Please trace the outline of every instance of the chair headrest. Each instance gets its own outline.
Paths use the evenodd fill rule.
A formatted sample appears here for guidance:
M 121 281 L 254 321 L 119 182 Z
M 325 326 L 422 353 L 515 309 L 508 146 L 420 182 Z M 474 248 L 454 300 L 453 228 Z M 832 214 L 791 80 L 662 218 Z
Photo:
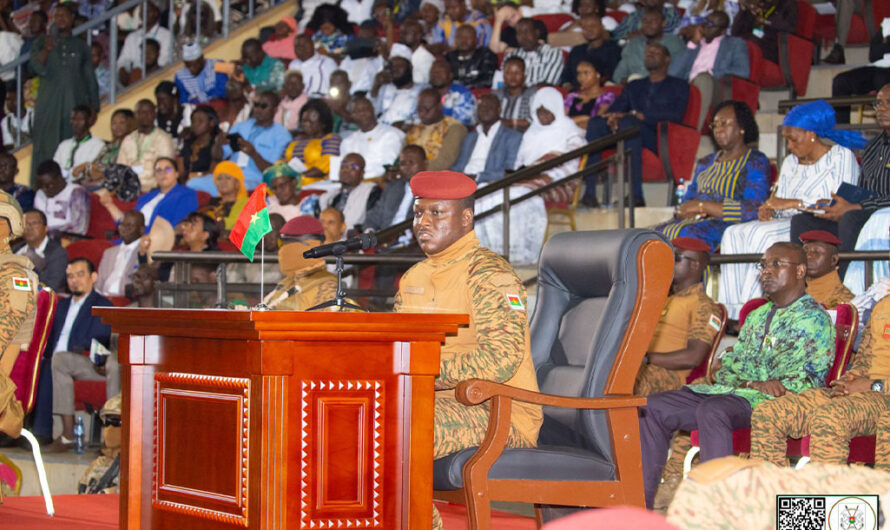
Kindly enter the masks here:
M 670 243 L 662 234 L 645 229 L 615 230 L 563 232 L 555 235 L 547 241 L 542 251 L 539 268 L 539 284 L 555 287 L 566 291 L 577 297 L 584 298 L 607 297 L 615 283 L 625 281 L 629 274 L 635 273 L 635 267 L 632 271 L 627 268 L 634 267 L 638 250 L 643 243 L 652 239 L 660 239 L 666 243 Z

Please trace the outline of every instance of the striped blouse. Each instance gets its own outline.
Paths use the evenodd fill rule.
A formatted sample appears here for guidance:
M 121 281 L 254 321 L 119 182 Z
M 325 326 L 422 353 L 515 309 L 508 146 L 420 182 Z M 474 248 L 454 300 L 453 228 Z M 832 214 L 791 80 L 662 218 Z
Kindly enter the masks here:
M 862 207 L 867 210 L 873 210 L 890 206 L 890 137 L 885 130 L 881 135 L 871 140 L 865 148 L 861 161 L 861 186 L 873 192 L 875 196 L 862 202 Z

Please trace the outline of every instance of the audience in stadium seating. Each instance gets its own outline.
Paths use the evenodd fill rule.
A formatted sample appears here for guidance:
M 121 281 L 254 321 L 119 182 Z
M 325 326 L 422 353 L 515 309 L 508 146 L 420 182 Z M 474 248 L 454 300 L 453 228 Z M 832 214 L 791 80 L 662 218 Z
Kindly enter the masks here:
M 212 217 L 203 213 L 195 212 L 190 212 L 183 220 L 181 224 L 182 232 L 182 238 L 181 238 L 183 249 L 195 252 L 213 251 L 220 250 L 217 243 L 220 236 L 220 223 Z
M 373 207 L 380 197 L 381 189 L 375 182 L 364 181 L 365 162 L 361 155 L 354 153 L 347 153 L 342 159 L 339 174 L 340 188 L 329 191 L 322 195 L 319 201 L 320 208 L 325 209 L 332 207 L 342 212 L 348 230 L 361 230 L 368 210 Z
M 105 296 L 125 296 L 125 286 L 130 283 L 138 263 L 138 251 L 145 228 L 145 218 L 140 210 L 130 210 L 125 212 L 118 225 L 120 240 L 117 244 L 105 250 L 99 263 L 97 280 L 95 286 L 96 291 Z
M 104 48 L 102 44 L 98 42 L 92 42 L 90 49 L 91 53 L 90 58 L 97 84 L 98 91 L 100 99 L 107 99 L 110 94 L 111 84 L 112 78 L 111 73 L 106 63 L 106 56 Z M 157 69 L 157 46 L 151 46 L 152 43 L 157 44 L 154 40 L 146 40 L 146 69 L 149 73 Z M 141 77 L 141 69 L 133 70 L 131 77 L 127 79 L 127 85 L 132 77 L 134 82 Z
M 302 172 L 302 181 L 304 186 L 327 178 L 330 170 L 331 157 L 340 156 L 340 146 L 342 139 L 339 134 L 333 132 L 333 116 L 327 104 L 322 99 L 310 99 L 301 109 L 300 120 L 303 137 L 299 137 L 288 145 L 284 151 L 284 160 L 290 162 L 296 160 L 306 168 Z
M 305 92 L 310 98 L 323 97 L 328 94 L 330 74 L 337 69 L 337 64 L 332 58 L 316 52 L 311 36 L 303 34 L 295 36 L 294 43 L 295 58 L 288 65 L 288 70 L 298 70 L 302 72 Z
M 68 262 L 68 255 L 66 250 L 55 240 L 48 237 L 47 217 L 41 210 L 25 210 L 24 217 L 24 244 L 17 253 L 28 257 L 34 265 L 34 269 L 37 273 L 40 282 L 57 291 L 61 292 L 65 287 L 65 268 Z
M 487 47 L 491 38 L 492 28 L 484 14 L 478 11 L 468 9 L 466 2 L 461 0 L 444 0 L 445 10 L 437 24 L 433 29 L 431 44 L 443 44 L 446 48 L 454 48 L 456 39 L 457 28 L 464 26 L 469 26 L 475 31 L 477 44 L 481 47 Z
M 643 9 L 638 9 L 630 13 L 621 21 L 617 27 L 611 30 L 611 34 L 614 39 L 631 39 L 636 37 L 641 34 L 645 34 L 643 28 L 646 25 L 644 21 L 646 13 L 650 10 L 654 10 L 661 14 L 664 21 L 664 31 L 668 33 L 672 33 L 679 27 L 682 20 L 682 15 L 673 5 L 666 5 L 665 0 L 646 0 L 642 3 Z
M 263 171 L 263 179 L 272 195 L 267 197 L 267 207 L 270 214 L 280 214 L 285 222 L 301 214 L 299 195 L 301 187 L 301 177 L 299 173 L 284 162 L 279 162 Z
M 779 32 L 793 33 L 797 27 L 798 19 L 798 9 L 796 0 L 767 0 L 763 2 L 739 2 L 739 12 L 734 18 L 731 30 L 732 35 L 755 43 L 760 47 L 764 60 L 779 64 L 778 39 Z
M 413 216 L 413 197 L 408 188 L 408 183 L 414 174 L 427 169 L 426 154 L 421 146 L 410 144 L 404 147 L 399 156 L 398 165 L 384 176 L 385 186 L 376 204 L 368 210 L 365 221 L 365 229 L 380 230 L 403 221 Z
M 176 84 L 170 81 L 164 81 L 160 82 L 155 89 L 156 109 L 156 125 L 172 137 L 177 138 L 179 134 L 188 124 L 184 119 L 182 106 L 179 101 L 179 93 Z
M 527 85 L 525 78 L 525 61 L 519 57 L 513 56 L 504 60 L 503 69 L 504 87 L 494 91 L 502 105 L 501 115 L 505 125 L 521 132 L 527 130 L 531 123 L 531 100 L 534 96 L 536 89 Z
M 626 144 L 632 151 L 633 180 L 632 184 L 637 207 L 645 205 L 642 187 L 642 148 L 657 152 L 657 124 L 663 121 L 680 123 L 686 110 L 690 86 L 684 81 L 667 75 L 668 69 L 671 59 L 670 53 L 663 44 L 653 43 L 646 47 L 646 67 L 649 73 L 648 77 L 630 82 L 610 107 L 606 115 L 590 118 L 587 128 L 587 140 L 591 141 L 604 137 L 618 130 L 636 126 L 641 131 L 639 136 L 628 140 Z M 599 160 L 599 154 L 592 154 L 588 160 L 595 162 Z
M 138 265 L 131 278 L 131 282 L 126 286 L 125 290 L 128 298 L 132 300 L 128 307 L 138 307 L 145 308 L 158 307 L 157 283 L 159 282 L 159 274 L 156 266 L 145 263 Z
M 124 138 L 136 129 L 136 125 L 135 114 L 131 109 L 124 108 L 114 110 L 111 117 L 110 128 L 112 136 L 112 140 L 106 143 L 104 153 L 99 159 L 100 165 L 107 166 L 117 163 L 118 154 Z M 78 173 L 78 168 L 75 167 L 73 172 Z
M 58 164 L 51 160 L 45 160 L 36 167 L 36 179 L 35 183 L 37 190 L 34 200 L 34 208 L 44 212 L 47 218 L 47 224 L 51 234 L 69 233 L 82 235 L 86 233 L 89 221 L 90 211 L 90 200 L 87 192 L 82 186 L 66 181 Z
M 281 61 L 265 54 L 258 39 L 252 38 L 243 42 L 241 49 L 241 69 L 246 79 L 258 94 L 267 91 L 280 92 L 283 85 L 285 68 Z
M 655 228 L 661 231 L 670 239 L 678 237 L 693 237 L 707 243 L 711 252 L 716 252 L 727 227 L 733 224 L 756 220 L 760 206 L 769 194 L 769 160 L 763 153 L 753 147 L 759 140 L 759 129 L 751 111 L 745 103 L 731 100 L 718 104 L 710 128 L 718 150 L 698 161 L 681 202 L 677 207 L 673 220 L 659 225 Z
M 33 108 L 29 106 L 25 106 L 22 117 L 17 116 L 18 100 L 18 93 L 14 82 L 8 82 L 5 87 L 6 93 L 4 108 L 4 115 L 0 121 L 0 141 L 4 149 L 12 149 L 18 140 L 19 135 L 22 143 L 29 141 L 33 125 Z
M 407 47 L 410 54 L 410 61 L 412 65 L 412 74 L 414 83 L 421 85 L 429 82 L 429 72 L 435 57 L 426 47 L 423 41 L 423 29 L 419 21 L 413 19 L 409 19 L 400 27 L 399 34 L 399 43 Z
M 304 104 L 308 101 L 308 97 L 304 92 L 303 77 L 301 72 L 294 70 L 286 71 L 281 100 L 274 116 L 276 122 L 282 125 L 289 131 L 294 132 L 298 127 L 300 110 Z
M 268 55 L 274 58 L 292 60 L 296 58 L 294 51 L 294 41 L 298 28 L 298 24 L 296 19 L 292 17 L 284 17 L 274 25 L 274 32 L 266 42 L 262 46 L 264 52 Z
M 19 173 L 18 161 L 14 155 L 9 153 L 0 153 L 0 190 L 10 194 L 17 200 L 23 211 L 32 209 L 35 193 L 32 189 L 22 184 L 15 182 L 16 177 Z
M 146 37 L 155 40 L 159 46 L 157 58 L 157 65 L 162 68 L 168 66 L 173 62 L 174 42 L 173 36 L 170 30 L 160 24 L 161 12 L 154 1 L 148 1 L 146 11 Z M 141 33 L 138 29 L 128 34 L 118 57 L 118 68 L 117 77 L 123 85 L 129 85 L 132 71 L 141 68 L 142 61 L 141 38 Z
M 835 129 L 834 110 L 822 100 L 796 106 L 784 117 L 782 133 L 790 152 L 782 163 L 775 191 L 759 208 L 758 220 L 731 226 L 725 230 L 721 244 L 721 253 L 726 254 L 755 253 L 764 251 L 772 243 L 789 240 L 792 216 L 813 207 L 820 201 L 831 197 L 842 183 L 858 185 L 860 170 L 851 148 L 862 148 L 866 142 L 858 132 Z M 742 305 L 747 301 L 760 295 L 757 270 L 752 263 L 723 265 L 720 277 L 719 298 L 728 310 L 731 318 L 737 318 Z M 824 140 L 839 142 L 832 145 Z
M 225 142 L 225 135 L 219 130 L 219 117 L 215 109 L 208 105 L 198 105 L 191 114 L 191 126 L 188 131 L 188 135 L 181 138 L 181 148 L 177 160 L 179 178 L 184 182 L 193 177 L 197 177 L 209 173 L 220 160 L 213 157 L 215 151 L 218 156 L 222 149 L 214 149 L 214 142 Z
M 649 75 L 645 62 L 647 47 L 652 43 L 659 43 L 666 47 L 671 58 L 677 57 L 684 51 L 684 44 L 682 39 L 666 31 L 664 18 L 660 10 L 654 8 L 650 8 L 645 10 L 642 20 L 641 34 L 629 40 L 622 50 L 621 59 L 613 72 L 612 79 L 617 83 L 625 83 Z
M 139 177 L 142 191 L 146 192 L 156 186 L 155 176 L 152 170 L 156 160 L 162 157 L 175 158 L 176 147 L 172 137 L 163 130 L 155 126 L 156 112 L 155 104 L 151 100 L 143 99 L 136 104 L 136 130 L 125 137 L 122 141 L 117 160 L 119 164 L 130 166 Z
M 384 67 L 384 60 L 379 51 L 380 46 L 374 29 L 369 27 L 361 27 L 359 31 L 357 40 L 351 41 L 346 50 L 347 56 L 339 63 L 339 68 L 347 73 L 350 83 L 350 94 L 365 93 L 371 90 L 376 76 Z
M 417 106 L 417 114 L 421 123 L 413 126 L 409 131 L 406 137 L 406 143 L 419 145 L 425 150 L 428 162 L 428 169 L 433 170 L 448 169 L 453 165 L 459 155 L 461 142 L 467 133 L 467 128 L 455 119 L 444 115 L 440 92 L 432 87 L 422 90 Z
M 430 71 L 430 85 L 440 93 L 444 115 L 455 119 L 470 128 L 475 121 L 476 101 L 471 91 L 459 83 L 454 82 L 454 76 L 450 66 L 445 59 L 437 59 L 433 64 Z
M 579 88 L 575 72 L 580 61 L 585 61 L 592 65 L 604 80 L 611 80 L 621 57 L 621 48 L 616 41 L 610 39 L 608 33 L 602 24 L 600 17 L 594 14 L 582 16 L 580 22 L 582 33 L 586 43 L 577 45 L 572 48 L 567 59 L 560 81 L 563 87 L 570 90 Z
M 253 109 L 253 103 L 250 84 L 248 82 L 230 78 L 226 84 L 225 89 L 225 100 L 219 105 L 220 129 L 224 132 L 228 133 L 233 126 L 250 119 Z
M 97 161 L 105 148 L 105 142 L 99 138 L 92 135 L 90 131 L 93 120 L 93 112 L 88 106 L 80 105 L 72 110 L 70 120 L 73 136 L 60 142 L 53 157 L 54 161 L 59 165 L 66 179 L 72 181 L 77 181 L 86 175 L 82 172 L 85 164 Z M 81 168 L 80 172 L 74 172 L 73 168 Z
M 322 100 L 327 104 L 331 111 L 333 116 L 333 132 L 338 134 L 345 135 L 357 129 L 350 120 L 350 106 L 352 86 L 347 73 L 342 70 L 337 70 L 331 73 L 329 94 Z
M 377 75 L 370 94 L 375 104 L 375 111 L 378 115 L 381 122 L 398 127 L 411 124 L 416 114 L 419 95 L 424 86 L 414 81 L 411 50 L 405 45 L 397 43 L 392 46 L 389 58 L 390 66 Z M 427 71 L 427 79 L 430 71 Z
M 198 206 L 197 194 L 191 189 L 177 183 L 178 175 L 175 161 L 167 157 L 160 157 L 154 162 L 153 171 L 157 186 L 139 197 L 135 209 L 142 212 L 145 220 L 146 231 L 151 231 L 156 219 L 161 217 L 173 228 L 189 213 L 196 210 Z M 113 201 L 109 193 L 103 191 L 98 193 L 102 204 L 116 221 L 122 219 L 123 213 Z
M 749 60 L 747 46 L 744 41 L 736 37 L 725 35 L 730 22 L 729 17 L 724 11 L 714 11 L 707 16 L 699 31 L 701 38 L 696 47 L 688 48 L 671 61 L 670 75 L 687 81 L 698 88 L 701 94 L 701 109 L 698 126 L 699 130 L 708 115 L 708 111 L 721 102 L 723 92 L 721 83 L 725 83 L 727 76 L 749 78 Z
M 519 131 L 506 127 L 500 118 L 500 103 L 494 94 L 489 93 L 481 96 L 477 107 L 478 123 L 462 140 L 460 152 L 457 160 L 451 169 L 472 176 L 480 183 L 489 183 L 503 178 L 506 171 L 515 169 L 517 155 L 523 136 Z
M 218 197 L 211 198 L 210 205 L 213 209 L 212 214 L 216 221 L 223 224 L 226 232 L 230 231 L 234 226 L 248 199 L 248 194 L 245 185 L 245 175 L 241 168 L 235 162 L 225 161 L 216 165 L 213 174 L 214 184 L 218 191 Z
M 562 74 L 564 63 L 561 50 L 550 46 L 541 40 L 537 29 L 532 19 L 527 18 L 519 21 L 516 25 L 516 35 L 518 47 L 509 49 L 505 58 L 514 57 L 521 57 L 525 63 L 525 85 L 534 86 L 544 84 L 553 85 L 558 84 Z
M 225 97 L 225 89 L 229 76 L 218 69 L 218 66 L 222 66 L 219 61 L 214 59 L 208 60 L 204 58 L 202 49 L 200 44 L 193 42 L 182 46 L 182 59 L 185 65 L 177 71 L 174 77 L 181 104 L 190 103 L 194 104 L 207 103 Z
M 325 237 L 325 244 L 342 240 L 346 237 L 347 228 L 344 215 L 341 211 L 331 207 L 320 211 L 319 220 L 322 225 Z
M 93 308 L 113 305 L 109 300 L 93 290 L 98 277 L 94 265 L 86 258 L 76 258 L 69 263 L 66 270 L 68 290 L 73 296 L 59 300 L 47 349 L 51 356 L 51 392 L 52 414 L 61 416 L 62 434 L 46 450 L 50 452 L 68 450 L 74 446 L 74 380 L 106 381 L 106 395 L 113 396 L 120 393 L 120 370 L 116 355 L 91 355 L 94 340 L 106 348 L 110 347 L 111 327 L 101 322 L 101 317 L 92 314 Z M 38 400 L 49 393 L 42 376 L 38 391 Z
M 401 130 L 383 123 L 379 123 L 374 113 L 373 103 L 365 97 L 357 97 L 352 100 L 351 121 L 358 127 L 358 131 L 353 132 L 344 138 L 340 146 L 340 152 L 345 153 L 355 153 L 361 155 L 365 161 L 365 168 L 364 175 L 366 179 L 378 178 L 382 177 L 385 171 L 384 166 L 392 164 L 397 160 L 405 139 L 405 135 Z
M 498 57 L 486 46 L 477 46 L 476 34 L 472 27 L 466 25 L 456 28 L 455 48 L 444 56 L 449 63 L 454 79 L 461 85 L 469 89 L 490 87 L 494 74 L 498 67 Z
M 333 59 L 339 62 L 344 55 L 347 43 L 353 36 L 352 28 L 348 21 L 348 16 L 344 9 L 336 4 L 325 3 L 317 6 L 306 26 L 312 33 L 312 40 L 318 53 Z

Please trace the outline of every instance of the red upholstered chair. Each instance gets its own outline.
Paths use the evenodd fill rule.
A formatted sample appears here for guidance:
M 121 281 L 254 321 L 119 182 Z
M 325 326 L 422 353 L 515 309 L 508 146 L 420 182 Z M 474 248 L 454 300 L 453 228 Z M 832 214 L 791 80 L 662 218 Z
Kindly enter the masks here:
M 836 334 L 835 353 L 833 362 L 826 376 L 825 385 L 827 386 L 835 379 L 844 373 L 848 364 L 858 328 L 858 312 L 853 304 L 840 304 L 837 308 L 829 311 L 835 327 Z M 786 455 L 790 457 L 802 457 L 796 467 L 801 468 L 809 459 L 809 436 L 802 439 L 787 439 Z M 750 453 L 750 429 L 738 429 L 733 432 L 733 452 L 738 453 Z M 691 441 L 693 446 L 687 454 L 684 463 L 684 475 L 689 472 L 693 458 L 699 451 L 698 430 L 691 432 Z M 757 298 L 746 303 L 740 311 L 739 324 L 743 325 L 745 317 L 752 311 L 767 302 L 762 298 Z M 868 455 L 868 440 L 857 441 L 857 457 L 864 458 Z M 871 454 L 872 463 L 874 456 L 874 450 L 872 441 Z
M 813 41 L 816 22 L 816 13 L 812 5 L 802 0 L 798 0 L 798 23 L 794 33 L 779 33 L 779 64 L 762 59 L 762 54 L 756 43 L 748 41 L 749 57 L 761 57 L 761 66 L 756 76 L 752 70 L 751 79 L 757 82 L 763 88 L 773 88 L 790 89 L 792 98 L 806 95 L 808 80 L 816 48 Z M 751 50 L 756 47 L 756 51 Z
M 210 201 L 212 197 L 208 192 L 198 190 L 196 191 L 199 208 L 206 206 Z
M 105 239 L 84 239 L 70 243 L 66 248 L 69 257 L 69 261 L 79 258 L 86 258 L 93 264 L 95 269 L 98 269 L 102 256 L 105 250 L 115 244 Z
M 488 93 L 492 92 L 492 89 L 489 87 L 482 87 L 478 88 L 475 88 L 471 89 L 472 94 L 473 94 L 475 99 L 478 101 L 481 96 Z
M 90 202 L 90 217 L 86 235 L 94 239 L 106 239 L 109 232 L 113 233 L 117 230 L 117 226 L 105 206 L 101 204 L 98 195 L 91 193 L 89 194 Z
M 35 320 L 33 334 L 27 350 L 21 351 L 9 376 L 16 385 L 15 397 L 21 402 L 25 415 L 29 414 L 35 405 L 37 388 L 43 357 L 52 327 L 53 318 L 57 307 L 57 301 L 54 293 L 50 288 L 41 287 L 37 295 Z M 23 428 L 21 434 L 30 442 L 47 511 L 51 517 L 54 513 L 54 508 L 41 455 L 39 444 L 31 432 Z
M 543 22 L 545 26 L 550 33 L 559 31 L 565 24 L 573 21 L 575 19 L 571 15 L 563 13 L 559 13 L 555 14 L 548 14 L 536 15 L 531 18 Z

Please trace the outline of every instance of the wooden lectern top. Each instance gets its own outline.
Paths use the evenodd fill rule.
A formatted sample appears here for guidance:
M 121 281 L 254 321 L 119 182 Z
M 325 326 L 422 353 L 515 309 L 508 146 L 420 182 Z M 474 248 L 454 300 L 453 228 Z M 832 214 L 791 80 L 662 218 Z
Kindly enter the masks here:
M 456 334 L 459 326 L 469 324 L 469 317 L 465 314 L 367 313 L 230 310 L 220 309 L 172 309 L 98 307 L 93 310 L 94 314 L 101 317 L 104 323 L 111 325 L 115 332 L 124 334 L 143 335 L 149 330 L 151 335 L 200 337 L 229 339 L 330 341 L 335 334 L 337 341 L 444 341 L 447 334 Z

